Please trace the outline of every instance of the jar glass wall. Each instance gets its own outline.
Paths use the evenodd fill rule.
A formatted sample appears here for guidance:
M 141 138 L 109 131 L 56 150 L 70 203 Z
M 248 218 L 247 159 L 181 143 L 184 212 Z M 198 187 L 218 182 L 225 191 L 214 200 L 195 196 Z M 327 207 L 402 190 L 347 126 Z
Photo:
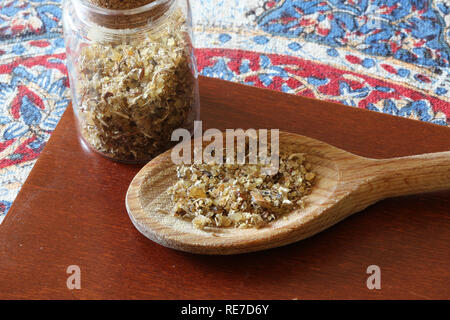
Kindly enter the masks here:
M 148 160 L 171 147 L 171 133 L 178 128 L 186 128 L 192 132 L 194 120 L 199 118 L 199 107 L 197 75 L 191 39 L 191 20 L 188 0 L 156 0 L 138 8 L 123 10 L 112 10 L 98 7 L 85 0 L 65 0 L 63 14 L 68 69 L 72 94 L 72 104 L 78 123 L 79 132 L 83 140 L 96 151 L 111 159 L 128 162 L 143 162 Z

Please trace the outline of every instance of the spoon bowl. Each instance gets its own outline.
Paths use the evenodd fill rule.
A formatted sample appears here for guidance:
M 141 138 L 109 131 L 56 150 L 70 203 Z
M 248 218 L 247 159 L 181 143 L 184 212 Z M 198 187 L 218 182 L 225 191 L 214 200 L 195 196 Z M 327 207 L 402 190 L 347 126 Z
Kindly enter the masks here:
M 382 160 L 370 159 L 358 156 L 314 139 L 286 132 L 280 132 L 279 139 L 280 151 L 287 151 L 293 153 L 304 153 L 307 162 L 311 164 L 311 171 L 317 175 L 310 194 L 305 199 L 305 208 L 294 210 L 261 228 L 210 228 L 203 230 L 195 228 L 190 221 L 169 214 L 173 206 L 168 190 L 177 181 L 176 166 L 171 159 L 171 150 L 159 155 L 142 168 L 130 184 L 126 198 L 126 205 L 129 216 L 136 228 L 148 238 L 166 247 L 199 254 L 234 254 L 257 251 L 286 245 L 306 238 L 325 230 L 345 218 L 386 197 L 404 195 L 450 188 L 450 152 L 445 152 L 416 156 Z

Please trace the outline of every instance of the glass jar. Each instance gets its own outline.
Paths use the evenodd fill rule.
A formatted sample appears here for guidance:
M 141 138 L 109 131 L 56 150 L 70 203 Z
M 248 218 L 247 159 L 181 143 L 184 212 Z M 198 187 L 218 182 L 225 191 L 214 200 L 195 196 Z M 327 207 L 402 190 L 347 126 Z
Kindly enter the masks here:
M 72 94 L 72 103 L 81 138 L 94 150 L 111 159 L 127 162 L 145 162 L 172 146 L 171 137 L 173 130 L 180 128 L 188 129 L 192 134 L 194 120 L 198 120 L 200 108 L 199 103 L 197 74 L 191 38 L 191 18 L 188 0 L 155 0 L 138 8 L 122 10 L 111 10 L 94 5 L 87 0 L 65 0 L 63 10 L 64 33 L 67 55 L 67 64 Z

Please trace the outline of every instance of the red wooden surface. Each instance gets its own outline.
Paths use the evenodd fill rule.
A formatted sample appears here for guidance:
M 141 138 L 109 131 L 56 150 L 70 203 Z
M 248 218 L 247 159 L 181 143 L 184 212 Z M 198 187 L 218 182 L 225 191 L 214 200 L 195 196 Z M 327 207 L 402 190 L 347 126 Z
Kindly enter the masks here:
M 140 166 L 111 162 L 83 147 L 76 135 L 72 110 L 68 109 L 36 164 L 0 229 L 0 298 L 116 299 L 120 298 L 161 299 L 372 299 L 408 299 L 449 298 L 450 236 L 450 191 L 385 200 L 342 222 L 317 236 L 286 247 L 237 256 L 200 256 L 174 251 L 157 245 L 140 234 L 132 225 L 126 213 L 124 201 L 127 187 Z M 201 77 L 202 118 L 205 127 L 226 128 L 277 128 L 313 137 L 363 156 L 382 158 L 450 150 L 450 129 L 419 122 L 348 107 Z M 381 267 L 381 290 L 368 290 L 366 286 L 366 268 L 374 264 Z M 66 267 L 77 264 L 81 269 L 81 290 L 69 290 L 66 286 Z

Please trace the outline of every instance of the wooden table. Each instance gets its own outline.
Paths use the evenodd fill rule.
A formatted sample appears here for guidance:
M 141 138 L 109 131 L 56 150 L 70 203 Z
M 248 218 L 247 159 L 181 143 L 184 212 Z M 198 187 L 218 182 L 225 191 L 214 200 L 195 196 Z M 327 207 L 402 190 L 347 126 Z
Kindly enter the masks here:
M 200 256 L 174 251 L 157 245 L 140 234 L 132 225 L 125 210 L 125 191 L 140 166 L 119 164 L 102 158 L 82 145 L 76 134 L 72 109 L 68 108 L 0 228 L 0 298 L 86 299 L 90 298 L 189 299 L 395 299 L 449 298 L 450 238 L 450 191 L 392 199 L 376 204 L 316 236 L 292 245 L 263 252 L 234 256 Z M 377 158 L 401 156 L 450 150 L 450 129 L 420 122 L 305 98 L 201 77 L 202 116 L 204 127 L 227 128 L 275 128 L 311 136 L 360 155 Z M 68 290 L 66 269 L 70 264 L 81 267 L 81 290 Z M 381 268 L 381 290 L 368 290 L 366 268 L 374 264 Z

